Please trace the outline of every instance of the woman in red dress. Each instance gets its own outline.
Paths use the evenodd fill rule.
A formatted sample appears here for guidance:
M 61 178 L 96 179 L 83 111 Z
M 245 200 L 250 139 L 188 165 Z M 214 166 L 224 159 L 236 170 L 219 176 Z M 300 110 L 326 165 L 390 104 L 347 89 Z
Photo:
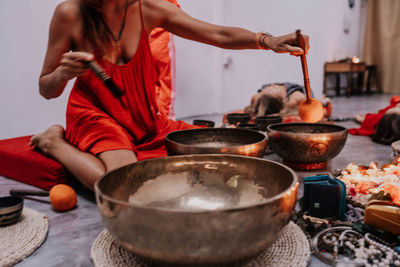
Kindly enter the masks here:
M 155 86 L 156 72 L 149 47 L 148 34 L 154 28 L 161 27 L 172 33 L 185 38 L 228 49 L 270 49 L 276 52 L 286 52 L 296 55 L 302 54 L 303 50 L 295 46 L 296 34 L 294 33 L 278 37 L 273 37 L 265 33 L 255 33 L 241 28 L 218 26 L 194 19 L 169 2 L 161 0 L 68 0 L 58 5 L 51 21 L 47 51 L 39 81 L 40 94 L 47 99 L 58 97 L 63 91 L 68 80 L 76 78 L 68 103 L 66 129 L 58 125 L 52 126 L 44 132 L 32 137 L 31 144 L 37 146 L 44 153 L 54 158 L 64 165 L 76 178 L 89 188 L 93 189 L 94 184 L 105 172 L 142 159 L 165 156 L 164 138 L 167 133 L 175 130 L 195 127 L 180 121 L 173 121 L 159 115 L 155 95 Z M 116 97 L 88 67 L 87 61 L 95 60 L 106 72 L 123 92 L 122 98 Z

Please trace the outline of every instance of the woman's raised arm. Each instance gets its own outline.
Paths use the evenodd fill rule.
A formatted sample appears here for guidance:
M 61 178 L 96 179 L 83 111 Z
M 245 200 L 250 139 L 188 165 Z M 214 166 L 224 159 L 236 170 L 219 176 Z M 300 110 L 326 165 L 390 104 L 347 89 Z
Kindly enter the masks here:
M 231 27 L 215 25 L 193 18 L 172 4 L 166 1 L 154 0 L 142 0 L 145 14 L 149 17 L 149 26 L 160 26 L 172 33 L 184 38 L 227 49 L 260 49 L 258 48 L 270 49 L 278 53 L 290 53 L 294 55 L 299 55 L 303 54 L 303 50 L 297 46 L 296 34 L 294 32 L 286 35 L 276 37 L 265 34 L 261 35 L 245 29 L 237 27 Z M 307 50 L 308 48 L 308 36 L 304 35 L 306 42 Z

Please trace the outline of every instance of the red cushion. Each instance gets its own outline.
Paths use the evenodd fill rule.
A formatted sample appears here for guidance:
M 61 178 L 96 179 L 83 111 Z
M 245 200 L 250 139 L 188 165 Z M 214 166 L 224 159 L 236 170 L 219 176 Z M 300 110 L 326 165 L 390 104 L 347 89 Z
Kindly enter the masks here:
M 0 175 L 25 183 L 47 190 L 49 190 L 55 185 L 61 183 L 70 184 L 74 182 L 70 173 L 59 163 L 55 160 L 46 156 L 35 150 L 29 144 L 31 136 L 24 136 L 22 137 L 0 140 Z

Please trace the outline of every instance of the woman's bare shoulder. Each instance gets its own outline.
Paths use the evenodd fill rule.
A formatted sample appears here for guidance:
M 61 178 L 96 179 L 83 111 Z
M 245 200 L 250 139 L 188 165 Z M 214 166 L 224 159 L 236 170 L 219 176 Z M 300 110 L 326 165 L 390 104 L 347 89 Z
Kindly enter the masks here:
M 155 8 L 153 7 L 158 7 L 160 3 L 160 1 L 158 0 L 141 0 L 141 2 L 143 6 L 151 8 L 151 7 Z M 131 2 L 138 2 L 140 1 L 134 0 Z
M 150 31 L 155 28 L 160 26 L 170 14 L 171 10 L 171 6 L 176 7 L 167 1 L 163 0 L 141 0 L 141 4 L 144 18 L 145 27 L 147 31 Z
M 67 0 L 58 4 L 56 8 L 54 13 L 54 17 L 63 23 L 67 23 L 69 24 L 75 22 L 76 22 L 80 15 L 80 5 L 79 0 Z
M 142 8 L 143 7 L 149 11 L 147 12 L 154 13 L 163 13 L 159 15 L 165 15 L 165 13 L 170 11 L 171 7 L 173 10 L 176 6 L 169 2 L 170 1 L 160 0 L 141 0 L 142 4 Z M 132 0 L 135 2 L 138 0 Z

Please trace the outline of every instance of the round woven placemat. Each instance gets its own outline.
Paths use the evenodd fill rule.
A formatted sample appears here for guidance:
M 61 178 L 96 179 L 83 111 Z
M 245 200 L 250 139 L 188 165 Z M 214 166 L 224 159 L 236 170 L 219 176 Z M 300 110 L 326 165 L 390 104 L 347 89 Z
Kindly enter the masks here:
M 290 222 L 284 229 L 279 239 L 265 251 L 253 259 L 243 264 L 244 267 L 265 266 L 307 266 L 310 258 L 310 245 L 303 231 L 294 223 Z M 139 267 L 145 267 L 150 266 L 144 263 L 133 254 L 119 245 L 112 237 L 110 233 L 105 229 L 97 238 L 92 246 L 91 253 L 91 257 L 95 266 L 98 267 L 130 266 Z
M 40 246 L 46 238 L 48 230 L 48 220 L 46 215 L 26 207 L 24 207 L 20 218 L 16 223 L 4 226 L 0 226 L 0 266 L 4 267 L 13 265 L 26 258 Z

